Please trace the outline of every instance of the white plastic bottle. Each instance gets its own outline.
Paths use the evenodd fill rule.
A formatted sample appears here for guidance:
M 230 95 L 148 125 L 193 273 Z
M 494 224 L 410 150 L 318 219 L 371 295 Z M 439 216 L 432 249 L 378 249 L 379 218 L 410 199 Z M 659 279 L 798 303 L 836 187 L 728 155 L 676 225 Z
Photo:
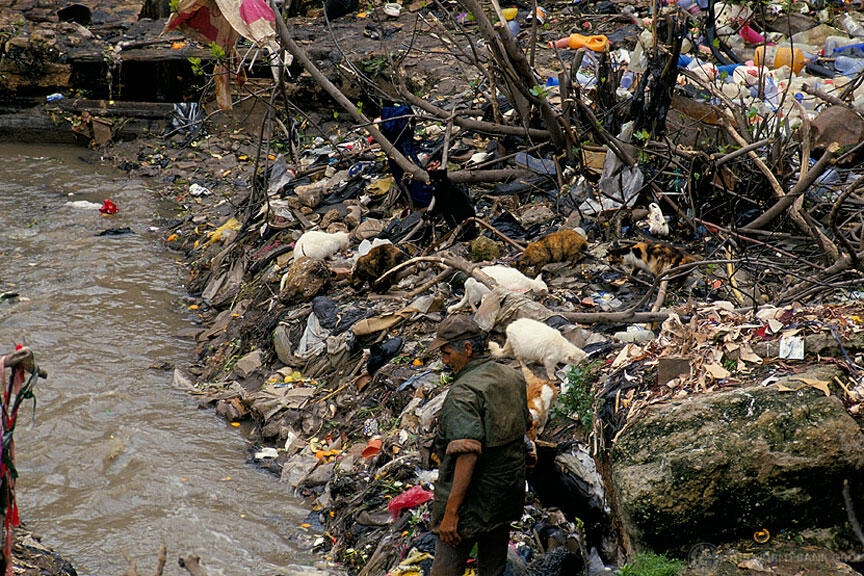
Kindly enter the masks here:
M 853 37 L 864 37 L 864 27 L 859 23 L 849 14 L 846 14 L 839 19 L 838 23 L 840 27 Z

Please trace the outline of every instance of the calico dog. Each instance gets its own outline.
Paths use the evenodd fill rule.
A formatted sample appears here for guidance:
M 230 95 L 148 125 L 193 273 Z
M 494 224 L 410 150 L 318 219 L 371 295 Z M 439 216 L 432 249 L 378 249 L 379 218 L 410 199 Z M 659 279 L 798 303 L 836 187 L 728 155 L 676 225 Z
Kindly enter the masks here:
M 523 376 L 526 382 L 526 390 L 528 407 L 532 422 L 526 434 L 533 442 L 542 433 L 548 420 L 550 410 L 558 397 L 558 388 L 555 382 L 539 378 L 523 364 L 522 369 Z
M 537 241 L 528 244 L 516 263 L 516 267 L 530 276 L 538 274 L 541 268 L 548 263 L 574 261 L 578 259 L 586 244 L 586 239 L 580 234 L 573 230 L 563 230 L 549 234 Z
M 388 270 L 406 261 L 409 257 L 402 250 L 390 243 L 385 243 L 374 247 L 366 254 L 359 258 L 352 273 L 351 282 L 352 288 L 359 290 L 368 282 L 374 291 L 383 293 L 388 291 L 396 279 L 392 274 L 382 281 L 378 281 Z
M 638 269 L 655 276 L 661 275 L 666 270 L 689 263 L 699 261 L 695 257 L 688 255 L 681 250 L 672 246 L 647 242 L 639 242 L 629 246 L 616 248 L 610 251 L 609 255 L 612 262 L 619 262 L 631 268 L 631 273 L 635 274 Z

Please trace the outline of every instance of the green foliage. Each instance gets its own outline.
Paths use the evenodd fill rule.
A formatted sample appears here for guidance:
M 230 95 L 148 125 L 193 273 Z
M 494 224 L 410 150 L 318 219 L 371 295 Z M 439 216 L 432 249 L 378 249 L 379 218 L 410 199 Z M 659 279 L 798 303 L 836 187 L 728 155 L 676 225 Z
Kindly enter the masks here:
M 536 85 L 529 90 L 530 94 L 538 98 L 546 99 L 548 93 L 548 88 Z
M 202 67 L 202 59 L 195 57 L 189 57 L 187 59 L 191 66 L 193 74 L 197 76 L 203 76 L 205 73 Z
M 647 130 L 643 129 L 642 130 L 633 134 L 633 137 L 640 141 L 645 142 L 650 138 L 650 134 Z
M 208 46 L 210 50 L 212 57 L 216 60 L 220 60 L 225 58 L 226 54 L 223 48 L 219 45 L 212 41 Z
M 588 427 L 592 424 L 594 412 L 594 402 L 593 385 L 597 380 L 600 374 L 600 363 L 596 362 L 573 366 L 567 376 L 568 380 L 568 388 L 566 393 L 559 394 L 556 404 L 552 409 L 552 416 L 560 416 L 573 417 L 581 422 L 584 427 Z
M 675 576 L 680 572 L 683 567 L 683 563 L 677 560 L 673 560 L 661 555 L 656 554 L 649 552 L 645 552 L 635 555 L 632 561 L 617 571 L 616 576 Z
M 385 70 L 387 69 L 389 63 L 386 57 L 382 55 L 374 57 L 361 61 L 360 65 L 364 73 L 372 77 L 379 75 Z
M 169 8 L 172 13 L 179 13 L 179 0 L 170 0 L 169 4 Z

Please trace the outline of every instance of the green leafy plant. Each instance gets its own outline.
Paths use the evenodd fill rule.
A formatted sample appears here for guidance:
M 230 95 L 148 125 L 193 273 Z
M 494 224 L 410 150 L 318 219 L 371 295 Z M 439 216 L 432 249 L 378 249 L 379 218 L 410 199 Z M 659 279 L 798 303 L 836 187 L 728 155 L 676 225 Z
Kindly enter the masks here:
M 573 366 L 567 376 L 568 382 L 568 388 L 566 392 L 559 395 L 556 403 L 552 410 L 552 416 L 558 416 L 573 417 L 578 420 L 586 427 L 590 426 L 593 420 L 594 410 L 594 401 L 593 386 L 600 374 L 600 364 L 596 362 Z
M 546 99 L 548 93 L 548 88 L 536 85 L 529 90 L 530 94 L 538 98 Z
M 187 59 L 191 66 L 192 71 L 194 75 L 199 76 L 203 76 L 205 72 L 202 67 L 202 59 L 195 57 L 189 57 Z
M 212 41 L 208 46 L 210 50 L 212 57 L 217 60 L 225 59 L 226 54 L 223 48 L 219 45 Z
M 633 559 L 627 565 L 616 571 L 616 576 L 675 576 L 683 569 L 683 563 L 677 560 L 670 559 L 662 555 L 655 554 L 650 552 L 644 552 L 635 555 Z
M 377 56 L 361 61 L 360 65 L 363 70 L 363 72 L 372 77 L 379 75 L 385 71 L 389 64 L 387 58 L 383 56 Z
M 169 4 L 169 8 L 172 13 L 179 13 L 179 0 L 170 0 Z

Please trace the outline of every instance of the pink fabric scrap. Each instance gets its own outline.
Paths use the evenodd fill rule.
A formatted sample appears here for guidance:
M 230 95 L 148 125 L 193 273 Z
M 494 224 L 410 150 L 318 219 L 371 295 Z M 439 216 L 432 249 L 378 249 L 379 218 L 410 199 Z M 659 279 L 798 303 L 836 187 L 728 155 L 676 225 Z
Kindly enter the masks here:
M 263 19 L 271 22 L 275 22 L 275 14 L 271 8 L 262 0 L 243 0 L 240 6 L 240 15 L 244 22 L 250 24 L 259 20 Z

